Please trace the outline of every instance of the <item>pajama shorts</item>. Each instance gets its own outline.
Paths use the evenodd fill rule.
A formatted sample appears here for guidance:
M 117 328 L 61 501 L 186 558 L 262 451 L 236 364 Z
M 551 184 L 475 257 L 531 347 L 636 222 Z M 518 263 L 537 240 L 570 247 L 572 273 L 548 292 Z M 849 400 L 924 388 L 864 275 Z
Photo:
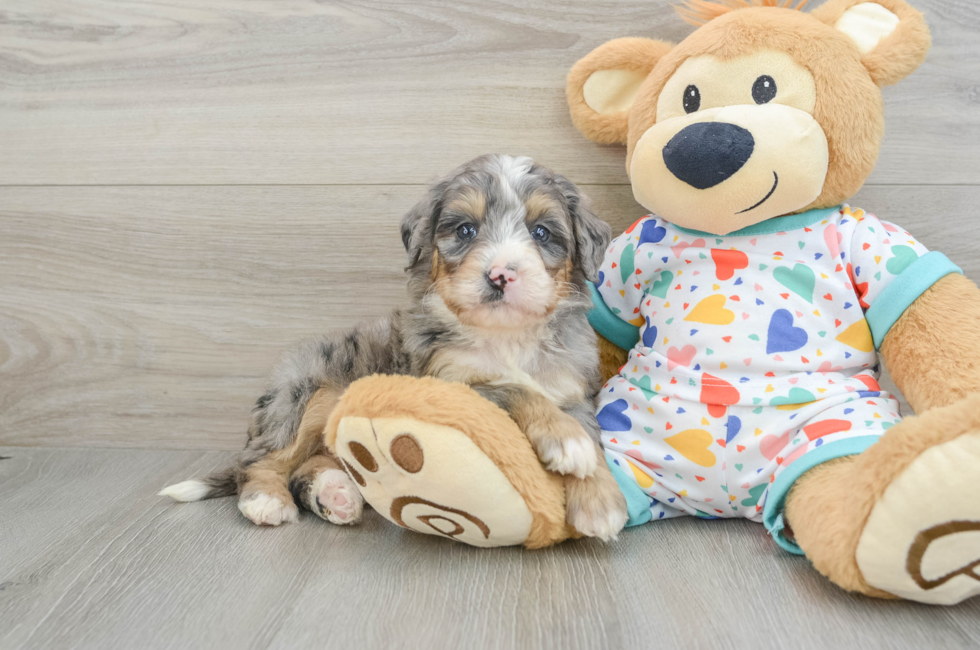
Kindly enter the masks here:
M 782 507 L 790 487 L 805 471 L 834 458 L 861 453 L 901 419 L 898 400 L 880 389 L 872 374 L 864 374 L 852 379 L 834 395 L 807 403 L 775 406 L 732 405 L 720 408 L 644 391 L 621 374 L 609 380 L 600 395 L 598 415 L 607 462 L 627 498 L 630 517 L 628 526 L 685 515 L 709 519 L 739 517 L 765 523 L 778 544 L 787 550 L 798 554 L 800 549 L 783 535 Z

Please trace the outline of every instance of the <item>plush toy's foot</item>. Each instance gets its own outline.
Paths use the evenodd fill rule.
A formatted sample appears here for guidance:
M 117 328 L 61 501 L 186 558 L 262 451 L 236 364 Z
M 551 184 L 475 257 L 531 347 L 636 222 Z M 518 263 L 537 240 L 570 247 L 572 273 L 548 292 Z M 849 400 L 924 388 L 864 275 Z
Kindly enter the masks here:
M 798 482 L 787 502 L 786 515 L 797 541 L 816 567 L 842 587 L 881 597 L 899 597 L 931 604 L 953 604 L 980 593 L 980 395 L 903 421 L 861 455 L 813 469 Z
M 325 436 L 326 443 L 339 458 L 369 505 L 395 524 L 422 533 L 445 537 L 476 546 L 523 545 L 534 548 L 557 543 L 573 533 L 565 523 L 563 478 L 545 472 L 527 438 L 506 414 L 467 386 L 426 378 L 375 376 L 354 382 L 333 412 Z

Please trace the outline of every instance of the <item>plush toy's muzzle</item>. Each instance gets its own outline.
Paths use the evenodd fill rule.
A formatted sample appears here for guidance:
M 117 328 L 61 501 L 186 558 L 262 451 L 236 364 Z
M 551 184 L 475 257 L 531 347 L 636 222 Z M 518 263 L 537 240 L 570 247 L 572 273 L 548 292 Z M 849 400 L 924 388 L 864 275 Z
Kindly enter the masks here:
M 809 113 L 794 107 L 778 104 L 740 105 L 711 108 L 659 122 L 649 128 L 636 145 L 629 169 L 636 201 L 677 225 L 722 235 L 769 218 L 802 209 L 816 199 L 823 187 L 828 167 L 828 144 L 823 129 Z

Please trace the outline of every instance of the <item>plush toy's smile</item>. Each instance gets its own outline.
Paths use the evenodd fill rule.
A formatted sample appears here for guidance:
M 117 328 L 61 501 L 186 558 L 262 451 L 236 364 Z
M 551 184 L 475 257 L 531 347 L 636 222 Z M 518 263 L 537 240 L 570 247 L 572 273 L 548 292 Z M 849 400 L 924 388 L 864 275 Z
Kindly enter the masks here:
M 755 204 L 750 207 L 740 211 L 735 214 L 741 214 L 752 210 L 758 207 L 764 203 L 772 196 L 776 189 L 779 181 L 777 173 L 773 170 L 774 182 L 769 192 L 765 196 L 765 197 Z

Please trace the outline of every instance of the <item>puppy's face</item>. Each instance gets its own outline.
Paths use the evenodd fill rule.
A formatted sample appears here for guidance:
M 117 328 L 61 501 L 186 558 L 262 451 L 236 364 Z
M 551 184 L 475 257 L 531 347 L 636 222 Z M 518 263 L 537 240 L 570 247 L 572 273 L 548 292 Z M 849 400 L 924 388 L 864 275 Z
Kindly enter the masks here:
M 585 209 L 575 185 L 526 159 L 486 155 L 469 163 L 433 188 L 429 197 L 406 217 L 402 234 L 414 259 L 410 267 L 419 281 L 426 261 L 428 274 L 427 291 L 434 291 L 463 324 L 494 329 L 519 329 L 547 319 L 563 299 L 584 290 L 585 280 L 594 276 L 609 240 L 609 227 Z

